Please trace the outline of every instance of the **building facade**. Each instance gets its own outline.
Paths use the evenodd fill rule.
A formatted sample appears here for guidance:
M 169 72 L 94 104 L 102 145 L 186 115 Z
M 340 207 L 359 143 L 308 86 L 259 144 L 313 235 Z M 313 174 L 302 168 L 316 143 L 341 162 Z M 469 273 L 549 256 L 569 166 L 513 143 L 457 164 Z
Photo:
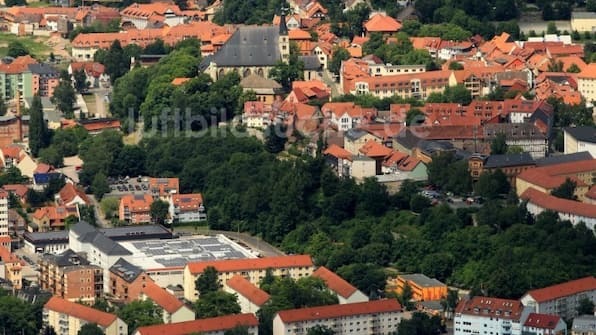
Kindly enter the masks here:
M 401 294 L 405 286 L 409 285 L 412 290 L 412 299 L 418 301 L 441 300 L 447 296 L 447 285 L 433 278 L 430 278 L 422 274 L 411 274 L 409 275 L 399 275 L 396 280 L 396 289 L 397 293 Z
M 524 307 L 520 301 L 477 296 L 470 299 L 463 299 L 458 305 L 455 312 L 454 323 L 454 335 L 479 334 L 508 335 L 522 335 L 522 326 L 527 317 L 531 312 L 531 308 Z
M 89 307 L 56 297 L 52 297 L 44 306 L 42 314 L 44 326 L 50 326 L 56 331 L 57 335 L 77 335 L 82 326 L 89 323 L 98 325 L 105 335 L 128 335 L 128 325 L 115 315 L 100 311 Z
M 248 335 L 258 335 L 258 321 L 254 314 L 250 313 L 246 314 L 237 314 L 191 321 L 168 324 L 140 327 L 132 334 L 137 335 L 157 335 L 161 334 L 176 335 L 203 334 L 216 335 L 223 335 L 228 331 L 240 326 L 246 328 Z

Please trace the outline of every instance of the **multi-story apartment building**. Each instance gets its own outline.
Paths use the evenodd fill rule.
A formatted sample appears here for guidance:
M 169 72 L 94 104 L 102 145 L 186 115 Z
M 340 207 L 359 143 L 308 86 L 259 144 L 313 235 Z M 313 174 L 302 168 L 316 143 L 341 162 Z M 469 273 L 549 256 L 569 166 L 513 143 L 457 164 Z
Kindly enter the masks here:
M 138 298 L 146 284 L 152 280 L 142 269 L 130 263 L 121 257 L 114 265 L 110 267 L 109 282 L 110 293 L 117 301 L 124 302 L 130 302 Z
M 495 335 L 522 335 L 522 326 L 527 317 L 531 312 L 531 308 L 525 308 L 520 301 L 477 296 L 470 299 L 465 299 L 460 302 L 455 310 L 454 327 L 454 335 L 480 334 Z
M 340 304 L 345 304 L 370 301 L 367 296 L 355 287 L 335 273 L 323 266 L 322 266 L 312 273 L 312 277 L 320 278 L 324 281 L 330 291 L 336 295 Z
M 354 87 L 349 93 L 358 95 L 369 94 L 379 98 L 386 98 L 396 95 L 404 99 L 409 98 L 425 99 L 432 93 L 443 93 L 446 87 L 457 85 L 457 80 L 451 71 L 430 71 L 420 73 L 362 78 L 354 80 Z
M 132 334 L 137 335 L 163 335 L 161 334 L 176 335 L 204 334 L 215 335 L 224 335 L 226 331 L 231 330 L 239 326 L 246 327 L 248 335 L 258 335 L 258 321 L 254 314 L 250 313 L 248 314 L 237 314 L 191 321 L 168 324 L 140 327 Z
M 204 205 L 202 194 L 196 193 L 198 194 L 173 194 L 168 198 L 170 219 L 173 222 L 195 222 L 207 220 L 207 217 Z
M 440 300 L 447 296 L 447 285 L 433 278 L 430 278 L 422 274 L 412 274 L 408 275 L 399 275 L 396 280 L 396 291 L 401 294 L 405 286 L 408 285 L 412 290 L 412 299 L 419 301 Z
M 164 289 L 160 287 L 152 281 L 148 281 L 144 286 L 139 297 L 140 300 L 150 299 L 157 307 L 161 309 L 162 320 L 164 324 L 176 323 L 194 320 L 195 318 L 195 312 L 181 301 Z
M 52 67 L 46 64 L 39 63 L 30 56 L 20 56 L 10 62 L 0 62 L 0 95 L 6 100 L 14 99 L 19 91 L 21 99 L 32 98 L 36 93 L 42 97 L 52 97 L 54 89 L 59 83 L 59 72 Z
M 572 335 L 596 335 L 596 315 L 583 315 L 577 317 L 573 319 L 573 322 L 571 330 Z
M 8 203 L 9 193 L 2 189 L 0 189 L 0 240 L 5 247 L 9 250 L 11 250 L 11 246 L 9 233 L 8 210 L 9 208 Z
M 241 275 L 248 279 L 254 285 L 258 285 L 261 279 L 265 276 L 267 269 L 271 269 L 274 276 L 283 277 L 289 277 L 295 279 L 310 276 L 314 270 L 314 265 L 310 256 L 306 255 L 296 255 L 292 256 L 285 256 L 262 258 L 248 259 L 221 260 L 202 262 L 192 262 L 185 265 L 183 278 L 184 296 L 188 301 L 196 301 L 198 297 L 195 285 L 195 281 L 203 272 L 208 267 L 214 267 L 218 272 L 219 281 L 223 285 L 235 275 Z
M 543 288 L 529 291 L 521 298 L 521 302 L 526 306 L 530 307 L 534 312 L 545 314 L 557 315 L 565 319 L 570 319 L 577 316 L 577 308 L 581 299 L 587 298 L 596 303 L 596 278 L 591 276 Z
M 120 12 L 122 22 L 132 25 L 138 29 L 144 29 L 154 22 L 159 21 L 171 27 L 177 25 L 184 23 L 185 17 L 180 9 L 177 5 L 165 3 L 157 3 L 143 4 L 133 3 Z
M 39 263 L 40 269 L 39 280 L 41 288 L 52 293 L 60 298 L 71 301 L 79 301 L 87 303 L 93 303 L 95 299 L 101 296 L 103 292 L 103 272 L 102 268 L 91 264 L 83 257 L 69 249 L 59 255 L 45 255 L 41 257 Z
M 119 209 L 119 219 L 126 222 L 135 224 L 144 223 L 148 223 L 151 221 L 150 210 L 151 205 L 154 199 L 150 194 L 136 194 L 134 195 L 127 195 L 123 196 L 120 200 Z
M 593 102 L 596 98 L 596 64 L 592 63 L 584 68 L 577 76 L 578 90 L 585 99 L 585 100 L 589 102 Z
M 3 246 L 0 246 L 0 277 L 7 281 L 11 283 L 12 287 L 15 289 L 22 289 L 22 265 L 20 259 L 15 255 L 10 252 L 10 250 Z
M 151 194 L 155 199 L 160 198 L 164 199 L 173 194 L 179 193 L 179 178 L 149 178 L 149 190 Z
M 236 275 L 227 281 L 223 287 L 226 292 L 236 294 L 242 313 L 256 313 L 261 307 L 264 304 L 270 299 L 270 295 L 266 292 L 262 290 L 257 286 L 253 284 L 244 277 L 240 275 Z
M 543 314 L 531 313 L 523 324 L 522 331 L 523 335 L 567 335 L 567 325 L 563 319 L 558 316 L 550 315 Z
M 105 335 L 128 335 L 128 328 L 127 324 L 115 315 L 101 311 L 57 297 L 53 297 L 44 305 L 43 312 L 43 322 L 44 326 L 51 326 L 58 335 L 77 335 L 82 326 L 89 323 L 94 324 L 100 327 Z
M 579 127 L 570 127 L 564 128 L 564 153 L 567 154 L 586 151 L 590 153 L 594 157 L 596 157 L 596 129 L 592 126 L 581 126 Z
M 352 334 L 356 335 L 375 334 L 383 335 L 395 333 L 402 317 L 402 307 L 396 299 L 374 300 L 373 301 L 338 305 L 334 305 L 288 310 L 281 311 L 276 314 L 273 320 L 273 334 L 291 334 L 296 335 L 307 334 L 309 330 L 315 326 L 325 326 L 331 329 L 337 334 Z

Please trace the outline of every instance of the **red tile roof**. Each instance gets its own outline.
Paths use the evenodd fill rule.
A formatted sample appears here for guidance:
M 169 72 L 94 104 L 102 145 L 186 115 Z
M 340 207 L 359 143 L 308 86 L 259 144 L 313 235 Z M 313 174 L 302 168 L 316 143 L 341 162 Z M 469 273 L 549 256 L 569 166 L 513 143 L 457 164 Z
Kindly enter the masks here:
M 592 79 L 596 79 L 596 63 L 590 63 L 578 74 L 578 78 Z
M 47 216 L 51 221 L 57 222 L 55 221 L 61 221 L 65 220 L 68 216 L 72 215 L 78 217 L 78 212 L 75 206 L 60 206 L 56 207 L 51 206 L 47 207 L 42 207 L 37 209 L 33 214 L 33 218 L 40 220 Z
M 80 123 L 86 130 L 90 132 L 110 129 L 119 130 L 121 126 L 120 121 L 115 119 L 100 119 L 94 120 L 90 119 Z
M 14 193 L 17 197 L 21 198 L 25 197 L 26 194 L 29 188 L 25 185 L 19 184 L 9 184 L 2 186 L 2 189 L 10 193 Z
M 103 64 L 95 62 L 74 62 L 70 64 L 72 71 L 75 72 L 80 70 L 84 70 L 87 74 L 97 78 L 105 72 L 105 67 Z
M 172 194 L 172 201 L 175 207 L 177 207 L 182 211 L 195 211 L 199 209 L 199 207 L 203 205 L 203 196 L 199 192 L 195 194 Z
M 117 319 L 116 315 L 97 310 L 96 309 L 62 299 L 54 296 L 44 305 L 44 308 L 71 316 L 85 321 L 89 323 L 94 323 L 103 327 L 108 327 Z
M 193 262 L 186 264 L 192 274 L 199 274 L 203 272 L 206 267 L 213 266 L 220 272 L 231 272 L 245 270 L 255 270 L 271 268 L 309 267 L 314 266 L 310 255 L 294 255 L 292 256 L 285 256 L 250 259 L 241 259 L 221 260 L 202 262 Z
M 311 39 L 311 35 L 309 32 L 299 29 L 295 29 L 293 30 L 289 30 L 288 35 L 289 39 L 292 40 L 309 40 Z
M 378 313 L 401 312 L 401 306 L 396 299 L 385 299 L 366 302 L 356 303 L 324 306 L 305 308 L 300 309 L 286 310 L 278 312 L 279 316 L 284 323 L 291 323 L 304 321 L 325 319 L 341 317 Z
M 566 179 L 568 175 L 579 185 L 586 185 L 580 180 L 573 175 L 584 172 L 596 171 L 596 158 L 588 160 L 558 164 L 530 169 L 524 171 L 516 177 L 527 181 L 535 185 L 550 189 L 560 186 Z
M 149 194 L 145 194 L 143 195 L 127 195 L 123 196 L 120 200 L 120 206 L 127 207 L 131 213 L 144 212 L 149 212 L 151 205 L 153 201 L 153 197 Z
M 226 282 L 227 286 L 232 289 L 239 294 L 243 296 L 255 305 L 260 306 L 264 304 L 270 299 L 270 295 L 258 287 L 254 285 L 244 277 L 240 275 L 236 275 Z
M 335 144 L 331 144 L 324 152 L 325 155 L 330 155 L 337 158 L 346 159 L 350 161 L 352 161 L 352 154 L 348 151 Z
M 352 285 L 348 282 L 335 273 L 323 266 L 320 266 L 317 270 L 313 272 L 312 276 L 322 279 L 326 284 L 328 288 L 344 298 L 348 298 L 357 291 L 357 288 Z
M 596 278 L 592 276 L 582 278 L 551 286 L 539 289 L 529 291 L 526 293 L 539 303 L 544 302 L 559 298 L 568 296 L 587 291 L 596 290 Z M 591 216 L 596 217 L 596 211 L 593 211 Z
M 175 193 L 179 193 L 179 178 L 149 178 L 149 189 L 152 191 L 158 191 L 160 196 L 162 196 L 171 191 L 175 191 Z
M 217 317 L 169 324 L 140 327 L 136 330 L 139 335 L 188 335 L 198 333 L 206 333 L 226 330 L 231 329 L 239 325 L 251 327 L 258 327 L 258 321 L 254 314 L 238 314 L 219 317 Z
M 380 157 L 384 158 L 389 156 L 392 154 L 392 150 L 389 148 L 371 139 L 363 146 L 359 149 L 360 152 L 369 157 Z
M 166 311 L 171 314 L 174 313 L 184 306 L 182 302 L 152 281 L 147 281 L 144 288 L 142 289 L 142 293 L 145 295 L 155 303 Z
M 567 213 L 589 218 L 596 218 L 596 205 L 560 198 L 542 192 L 530 187 L 521 194 L 520 198 L 536 205 L 542 208 L 560 213 Z M 596 290 L 596 282 L 594 280 L 592 288 Z M 538 300 L 542 298 L 534 298 Z
M 369 32 L 397 32 L 403 26 L 398 21 L 391 17 L 383 14 L 376 14 L 364 23 L 364 28 Z
M 89 199 L 83 190 L 80 189 L 76 187 L 71 183 L 66 183 L 64 187 L 59 191 L 59 196 L 62 202 L 64 203 L 68 203 L 72 201 L 77 196 L 79 196 L 85 203 L 89 203 Z
M 561 319 L 559 316 L 553 315 L 542 314 L 534 313 L 530 313 L 523 326 L 528 327 L 532 327 L 544 329 L 552 329 L 554 330 Z
M 23 149 L 19 146 L 15 145 L 10 145 L 1 149 L 4 156 L 4 157 L 15 158 L 19 160 L 22 154 Z
M 486 317 L 494 317 L 513 320 L 518 320 L 522 317 L 523 306 L 521 302 L 517 300 L 502 299 L 489 297 L 476 296 L 470 299 L 461 301 L 456 308 L 456 313 L 471 315 L 476 315 Z
M 408 156 L 407 158 L 403 160 L 398 164 L 397 168 L 402 171 L 411 171 L 415 169 L 421 162 L 420 160 L 412 156 Z
M 191 78 L 181 77 L 177 77 L 179 78 L 174 78 L 171 83 L 174 86 L 179 86 L 185 83 L 190 80 L 191 80 Z

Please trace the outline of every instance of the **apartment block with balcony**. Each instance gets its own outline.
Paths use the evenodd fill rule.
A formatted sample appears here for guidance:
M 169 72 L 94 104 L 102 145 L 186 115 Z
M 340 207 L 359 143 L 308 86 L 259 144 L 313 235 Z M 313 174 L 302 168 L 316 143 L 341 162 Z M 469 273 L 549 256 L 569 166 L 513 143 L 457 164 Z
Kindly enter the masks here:
M 522 326 L 530 313 L 532 308 L 524 307 L 520 301 L 478 296 L 470 299 L 463 299 L 458 305 L 455 311 L 454 326 L 454 335 L 480 334 L 495 335 L 522 335 Z
M 120 200 L 119 209 L 119 220 L 134 224 L 147 223 L 151 221 L 150 211 L 150 207 L 155 198 L 149 194 L 140 195 L 137 194 L 133 195 L 127 195 L 123 196 Z
M 10 250 L 5 247 L 0 245 L 0 278 L 4 279 L 10 283 L 14 289 L 22 289 L 22 265 L 20 259 L 16 255 L 12 254 Z
M 181 222 L 179 223 L 205 221 L 207 217 L 202 194 L 199 193 L 195 194 L 173 194 L 168 197 L 170 220 L 173 222 Z
M 44 328 L 45 327 L 51 326 L 58 335 L 77 335 L 82 326 L 89 323 L 95 324 L 102 330 L 105 335 L 128 335 L 128 328 L 127 324 L 115 315 L 108 313 L 80 304 L 76 303 L 57 297 L 52 297 L 44 306 L 42 314 Z

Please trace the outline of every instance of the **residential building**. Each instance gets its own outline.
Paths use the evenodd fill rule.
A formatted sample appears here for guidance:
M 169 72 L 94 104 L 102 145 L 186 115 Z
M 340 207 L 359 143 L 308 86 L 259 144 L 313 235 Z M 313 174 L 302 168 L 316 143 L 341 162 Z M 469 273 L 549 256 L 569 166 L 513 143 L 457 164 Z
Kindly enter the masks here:
M 82 256 L 69 249 L 58 255 L 44 255 L 40 258 L 38 263 L 40 268 L 39 281 L 41 289 L 51 292 L 53 295 L 69 301 L 77 301 L 92 304 L 97 298 L 102 296 L 104 284 L 102 270 L 99 266 L 92 265 Z
M 249 259 L 220 260 L 203 262 L 190 262 L 184 268 L 183 282 L 185 298 L 190 301 L 195 301 L 199 297 L 195 287 L 195 281 L 197 277 L 201 275 L 205 268 L 209 266 L 215 267 L 218 272 L 218 277 L 221 284 L 225 283 L 235 275 L 240 274 L 249 280 L 253 285 L 257 285 L 265 275 L 267 269 L 271 269 L 274 276 L 283 277 L 290 277 L 294 279 L 310 276 L 314 270 L 314 265 L 310 256 L 306 255 L 295 255 L 291 256 L 285 256 Z
M 128 335 L 128 325 L 115 315 L 108 313 L 89 307 L 54 296 L 45 304 L 42 313 L 44 326 L 51 326 L 56 331 L 57 335 L 76 335 L 83 326 L 88 323 L 95 324 L 103 331 L 105 335 Z
M 402 25 L 392 17 L 379 13 L 372 16 L 368 21 L 364 22 L 363 26 L 366 33 L 368 36 L 372 33 L 393 34 L 400 30 Z
M 324 281 L 330 291 L 336 295 L 340 304 L 349 304 L 351 303 L 366 302 L 370 299 L 363 293 L 355 287 L 335 273 L 323 266 L 322 266 L 313 272 L 312 277 L 319 278 Z
M 523 334 L 530 335 L 567 335 L 567 325 L 561 317 L 557 316 L 544 314 L 530 313 L 528 317 L 524 323 L 522 329 Z
M 8 213 L 9 209 L 9 193 L 3 189 L 0 189 L 0 239 L 4 239 L 4 240 L 8 239 L 8 243 L 5 243 L 4 246 L 11 250 L 11 246 L 9 232 L 9 217 Z
M 363 335 L 372 333 L 382 335 L 395 333 L 402 317 L 402 307 L 396 299 L 386 299 L 367 302 L 354 303 L 339 305 L 334 305 L 288 310 L 279 311 L 275 316 L 273 320 L 273 334 L 291 334 L 300 335 L 307 334 L 309 330 L 315 326 L 325 326 L 331 329 L 338 334 L 346 334 Z
M 455 86 L 457 83 L 456 78 L 452 75 L 452 71 L 430 71 L 420 73 L 396 75 L 377 77 L 365 77 L 352 80 L 353 86 L 349 88 L 349 92 L 343 92 L 346 94 L 364 95 L 369 94 L 379 98 L 386 98 L 396 95 L 404 99 L 408 98 L 425 99 L 432 93 L 443 93 L 444 89 L 449 86 Z
M 591 12 L 580 12 L 574 11 L 571 16 L 571 27 L 573 31 L 584 32 L 588 32 L 593 33 L 596 29 L 596 14 Z
M 59 192 L 56 196 L 57 204 L 65 206 L 74 206 L 78 205 L 85 206 L 89 204 L 89 199 L 83 190 L 77 187 L 72 183 L 66 181 L 65 185 Z
M 155 199 L 159 198 L 164 199 L 169 195 L 179 193 L 179 178 L 149 178 L 148 186 L 152 196 Z
M 160 287 L 152 281 L 147 281 L 141 291 L 141 295 L 140 297 L 142 300 L 149 299 L 162 310 L 162 315 L 163 323 L 166 324 L 176 323 L 194 320 L 195 318 L 195 312 L 178 299 L 164 289 Z
M 110 293 L 116 301 L 127 303 L 139 298 L 144 287 L 146 287 L 147 283 L 153 280 L 140 268 L 130 263 L 123 258 L 121 258 L 110 267 L 109 282 L 109 287 Z
M 87 130 L 90 135 L 96 135 L 104 131 L 109 130 L 120 132 L 121 128 L 121 124 L 119 120 L 110 118 L 96 118 L 92 119 L 79 120 L 78 122 L 81 126 Z
M 237 314 L 191 321 L 168 324 L 140 327 L 132 334 L 137 335 L 190 335 L 195 334 L 224 335 L 225 332 L 240 326 L 246 327 L 249 335 L 258 335 L 258 321 L 254 314 L 249 313 L 247 314 Z
M 74 206 L 48 206 L 39 208 L 33 213 L 31 222 L 28 223 L 28 232 L 45 232 L 64 229 L 66 219 L 69 217 L 79 218 L 79 214 L 78 209 Z
M 596 315 L 582 315 L 574 318 L 573 323 L 571 329 L 571 335 L 596 335 Z
M 126 222 L 135 224 L 146 223 L 151 222 L 150 207 L 154 199 L 150 194 L 136 194 L 134 195 L 127 195 L 123 196 L 120 200 L 119 207 L 119 219 Z
M 204 205 L 202 193 L 197 193 L 195 194 L 173 194 L 168 198 L 170 219 L 173 222 L 181 222 L 179 223 L 205 221 L 207 217 Z
M 264 102 L 256 101 L 246 101 L 244 104 L 244 111 L 242 117 L 242 122 L 249 128 L 264 129 L 271 124 L 273 115 L 272 114 L 273 110 L 270 106 L 266 106 Z
M 179 7 L 173 3 L 161 2 L 155 2 L 157 3 L 142 4 L 134 3 L 125 8 L 120 12 L 122 25 L 131 25 L 138 29 L 144 29 L 153 25 L 156 23 L 160 23 L 172 27 L 184 23 L 185 17 Z
M 325 104 L 321 107 L 321 111 L 325 117 L 329 117 L 331 124 L 335 126 L 340 131 L 347 131 L 357 126 L 365 119 L 369 120 L 374 118 L 378 112 L 373 108 L 366 108 L 356 105 L 352 102 L 338 102 L 340 103 L 330 102 Z
M 41 64 L 28 55 L 18 57 L 14 59 L 10 58 L 4 58 L 0 64 L 0 92 L 4 100 L 10 100 L 16 98 L 18 91 L 21 99 L 32 98 L 36 93 L 42 97 L 52 97 L 54 88 L 59 84 L 59 72 L 52 67 L 46 64 Z
M 412 299 L 418 301 L 427 301 L 444 299 L 447 295 L 448 290 L 447 285 L 434 278 L 430 278 L 422 274 L 412 274 L 408 275 L 398 275 L 396 279 L 396 292 L 399 294 L 403 293 L 404 288 L 406 285 L 410 286 L 412 293 Z
M 582 126 L 578 127 L 567 127 L 563 129 L 564 133 L 564 153 L 567 154 L 586 151 L 590 153 L 592 157 L 596 157 L 596 128 L 592 126 Z
M 348 151 L 335 144 L 331 144 L 324 152 L 325 160 L 328 165 L 340 176 L 351 176 L 350 170 L 352 161 L 352 154 Z
M 270 299 L 270 295 L 241 275 L 235 275 L 225 283 L 223 287 L 226 292 L 236 295 L 242 313 L 256 313 L 261 307 L 264 304 Z
M 10 283 L 14 289 L 22 289 L 22 266 L 21 261 L 16 255 L 12 254 L 10 250 L 4 246 L 0 245 L 0 277 Z
M 567 282 L 529 291 L 521 298 L 521 302 L 526 306 L 530 307 L 535 313 L 557 315 L 565 319 L 570 319 L 576 317 L 580 299 L 587 298 L 593 302 L 596 302 L 596 277 L 590 276 Z
M 105 66 L 100 63 L 89 61 L 87 62 L 74 62 L 69 65 L 68 69 L 68 73 L 74 78 L 74 73 L 78 71 L 84 71 L 85 75 L 85 82 L 89 88 L 98 88 L 102 85 L 107 85 L 110 79 L 105 70 Z
M 477 296 L 470 299 L 465 299 L 461 300 L 455 310 L 454 325 L 454 335 L 477 334 L 490 334 L 491 332 L 495 335 L 522 335 L 522 327 L 527 317 L 531 313 L 531 309 L 524 307 L 520 301 L 487 297 Z
M 590 62 L 577 76 L 578 90 L 582 95 L 587 102 L 593 102 L 596 98 L 596 64 Z
M 353 128 L 344 133 L 344 149 L 348 152 L 353 155 L 359 155 L 359 149 L 367 143 L 372 140 L 381 143 L 383 139 L 373 134 L 362 129 L 357 128 Z
M 498 123 L 500 124 L 486 124 L 483 128 L 485 141 L 491 141 L 500 134 L 504 134 L 506 143 L 509 146 L 514 146 L 522 148 L 524 152 L 528 152 L 535 159 L 545 157 L 548 151 L 548 137 L 544 134 L 533 124 L 528 123 L 516 124 Z
M 33 233 L 26 230 L 23 235 L 24 241 L 24 247 L 27 252 L 35 254 L 45 254 L 45 253 L 57 255 L 67 250 L 69 244 L 68 235 L 68 231 L 62 230 L 58 231 L 43 232 Z
M 524 152 L 523 153 L 496 155 L 492 155 L 486 156 L 477 154 L 471 155 L 467 162 L 473 179 L 477 180 L 483 172 L 493 172 L 500 169 L 508 178 L 512 186 L 516 186 L 516 177 L 522 172 L 536 166 L 536 162 L 529 153 Z
M 256 95 L 257 100 L 269 105 L 273 104 L 277 97 L 283 93 L 283 88 L 279 83 L 272 79 L 268 79 L 253 73 L 245 76 L 241 81 L 240 85 L 243 89 L 244 92 L 250 91 L 254 91 Z
M 589 229 L 596 232 L 596 204 L 590 203 L 589 200 L 585 203 L 556 197 L 532 187 L 528 187 L 520 196 L 520 200 L 527 201 L 526 208 L 532 215 L 537 215 L 545 211 L 552 211 L 558 214 L 560 220 L 568 220 L 574 225 L 582 223 Z

